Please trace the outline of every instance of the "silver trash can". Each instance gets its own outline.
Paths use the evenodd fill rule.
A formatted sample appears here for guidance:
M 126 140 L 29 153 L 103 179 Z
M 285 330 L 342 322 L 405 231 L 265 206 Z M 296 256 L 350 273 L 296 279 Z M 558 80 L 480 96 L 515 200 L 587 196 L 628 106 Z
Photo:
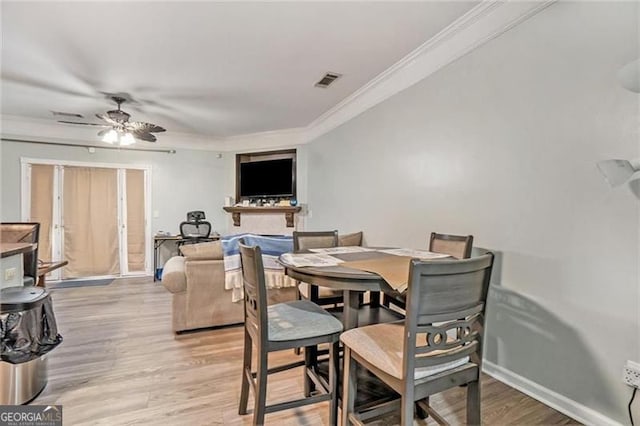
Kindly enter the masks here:
M 47 382 L 47 354 L 62 342 L 62 338 L 58 333 L 50 296 L 45 289 L 37 287 L 11 287 L 0 290 L 0 405 L 15 405 L 27 403 L 34 399 L 44 388 Z

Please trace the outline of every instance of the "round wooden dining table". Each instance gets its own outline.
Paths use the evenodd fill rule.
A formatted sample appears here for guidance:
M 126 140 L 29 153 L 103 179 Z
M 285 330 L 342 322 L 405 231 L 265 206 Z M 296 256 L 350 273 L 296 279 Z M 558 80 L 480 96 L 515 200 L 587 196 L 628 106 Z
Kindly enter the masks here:
M 320 267 L 298 267 L 286 262 L 281 255 L 278 261 L 284 266 L 286 275 L 294 279 L 313 285 L 326 287 L 344 292 L 344 305 L 341 312 L 332 310 L 331 312 L 341 319 L 345 331 L 353 328 L 380 323 L 385 323 L 402 320 L 404 316 L 398 312 L 380 304 L 380 291 L 398 295 L 382 277 L 377 274 L 340 265 Z M 399 397 L 396 393 L 365 369 L 358 369 L 358 386 L 359 390 L 356 401 L 356 407 L 366 407 L 374 403 L 390 401 Z M 337 254 L 330 255 L 346 262 L 368 260 L 392 255 L 375 251 Z M 362 294 L 367 291 L 371 292 L 369 304 L 361 304 Z M 327 367 L 321 362 L 318 367 L 321 375 L 326 375 Z M 311 357 L 316 360 L 316 353 L 312 350 Z M 339 385 L 339 395 L 342 396 L 342 387 Z
M 344 304 L 342 318 L 344 329 L 348 330 L 360 326 L 403 319 L 400 313 L 380 305 L 377 293 L 384 292 L 391 294 L 397 294 L 382 277 L 374 273 L 368 272 L 339 265 L 335 266 L 313 267 L 314 266 L 298 267 L 286 262 L 281 255 L 278 261 L 285 267 L 285 274 L 294 279 L 313 285 L 321 286 L 344 292 Z M 355 261 L 368 260 L 392 255 L 376 251 L 368 251 L 352 253 L 332 254 L 332 256 L 344 261 Z M 371 303 L 364 305 L 360 304 L 361 294 L 368 291 L 372 292 Z

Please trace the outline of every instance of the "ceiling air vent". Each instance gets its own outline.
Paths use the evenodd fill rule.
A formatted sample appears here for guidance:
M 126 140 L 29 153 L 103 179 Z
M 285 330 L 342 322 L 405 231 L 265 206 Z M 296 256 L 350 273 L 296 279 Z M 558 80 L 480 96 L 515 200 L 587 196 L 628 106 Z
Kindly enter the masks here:
M 336 80 L 341 77 L 341 74 L 329 72 L 324 75 L 322 79 L 318 81 L 315 85 L 315 87 L 324 88 L 326 88 Z
M 55 111 L 51 111 L 53 115 L 54 116 L 58 117 L 77 118 L 83 118 L 83 115 L 76 113 L 71 113 Z

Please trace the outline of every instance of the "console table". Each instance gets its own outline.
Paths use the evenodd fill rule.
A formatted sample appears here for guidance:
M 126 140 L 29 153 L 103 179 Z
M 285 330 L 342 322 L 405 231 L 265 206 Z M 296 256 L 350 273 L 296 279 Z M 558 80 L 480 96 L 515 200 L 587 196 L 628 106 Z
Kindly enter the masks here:
M 272 214 L 283 213 L 285 217 L 286 227 L 290 228 L 294 227 L 294 214 L 301 211 L 301 206 L 267 206 L 259 207 L 237 206 L 231 207 L 223 207 L 224 211 L 232 214 L 232 217 L 234 226 L 241 226 L 241 214 L 245 213 L 250 214 Z
M 39 262 L 37 274 L 38 276 L 37 286 L 42 287 L 46 287 L 46 275 L 51 272 L 58 269 L 68 265 L 69 262 L 65 260 L 61 261 Z

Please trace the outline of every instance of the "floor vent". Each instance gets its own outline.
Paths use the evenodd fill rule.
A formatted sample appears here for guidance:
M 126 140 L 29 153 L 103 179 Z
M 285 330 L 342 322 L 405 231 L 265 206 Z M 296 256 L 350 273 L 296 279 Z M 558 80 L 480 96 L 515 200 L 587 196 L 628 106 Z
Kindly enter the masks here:
M 322 79 L 315 84 L 315 87 L 326 88 L 336 80 L 341 77 L 341 74 L 329 72 L 324 75 Z

